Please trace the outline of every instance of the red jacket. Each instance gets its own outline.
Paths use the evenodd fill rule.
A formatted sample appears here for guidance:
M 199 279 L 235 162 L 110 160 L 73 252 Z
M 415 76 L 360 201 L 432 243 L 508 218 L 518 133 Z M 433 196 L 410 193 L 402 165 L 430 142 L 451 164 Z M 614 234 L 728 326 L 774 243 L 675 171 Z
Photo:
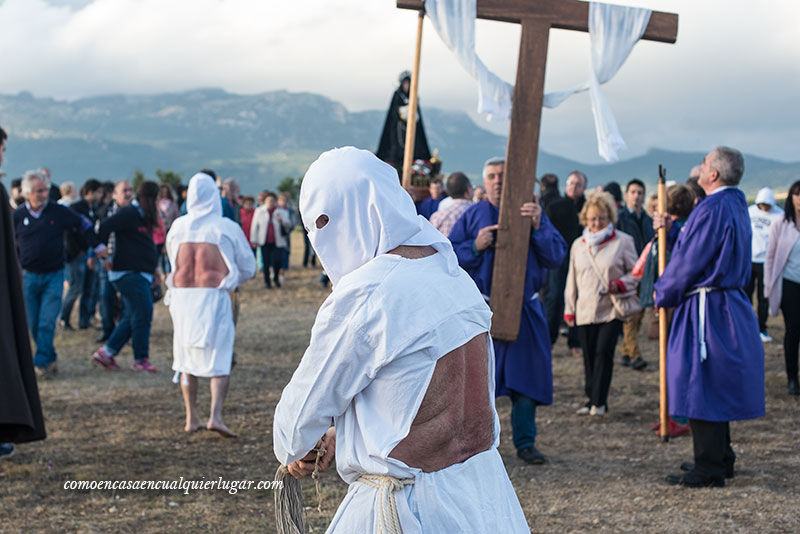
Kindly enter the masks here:
M 244 208 L 240 208 L 240 214 L 241 226 L 245 234 L 247 240 L 250 242 L 250 236 L 251 226 L 255 210 L 247 212 Z

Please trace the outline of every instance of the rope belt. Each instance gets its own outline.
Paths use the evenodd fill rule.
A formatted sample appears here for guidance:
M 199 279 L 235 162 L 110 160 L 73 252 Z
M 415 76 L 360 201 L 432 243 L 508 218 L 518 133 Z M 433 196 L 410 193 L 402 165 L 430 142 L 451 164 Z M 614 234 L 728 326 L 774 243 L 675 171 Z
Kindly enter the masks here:
M 402 534 L 402 530 L 399 519 L 394 493 L 396 491 L 400 491 L 406 486 L 414 484 L 414 478 L 408 478 L 400 479 L 387 475 L 363 474 L 355 481 L 363 483 L 378 490 L 379 505 L 377 510 L 379 523 L 378 526 L 378 534 Z
M 698 316 L 699 330 L 698 335 L 699 339 L 700 357 L 701 362 L 704 362 L 707 358 L 707 348 L 705 335 L 706 311 L 706 306 L 707 294 L 712 291 L 717 291 L 723 289 L 723 288 L 709 286 L 696 288 L 687 293 L 686 297 L 692 296 L 696 294 L 700 295 L 699 302 Z

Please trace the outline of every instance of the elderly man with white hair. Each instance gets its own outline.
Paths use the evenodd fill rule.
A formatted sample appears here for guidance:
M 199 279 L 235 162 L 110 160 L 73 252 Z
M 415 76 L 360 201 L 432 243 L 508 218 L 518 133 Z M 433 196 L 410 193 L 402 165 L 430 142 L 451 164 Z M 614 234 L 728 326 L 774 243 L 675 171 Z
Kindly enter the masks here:
M 204 428 L 215 431 L 226 437 L 237 437 L 224 423 L 222 417 L 222 406 L 228 390 L 235 334 L 230 292 L 255 274 L 256 266 L 248 241 L 236 223 L 222 216 L 220 196 L 213 179 L 208 175 L 199 172 L 190 180 L 187 198 L 187 214 L 175 220 L 167 236 L 166 247 L 173 270 L 167 278 L 168 293 L 164 301 L 169 307 L 174 329 L 173 344 L 173 369 L 180 380 L 186 411 L 185 431 L 190 432 Z M 196 402 L 198 377 L 210 378 L 211 400 L 211 413 L 208 422 L 202 423 L 197 413 Z
M 39 375 L 55 374 L 57 356 L 53 343 L 56 321 L 61 307 L 65 261 L 64 230 L 75 230 L 85 236 L 90 246 L 94 248 L 97 255 L 103 257 L 107 256 L 104 245 L 98 242 L 90 221 L 76 212 L 49 199 L 50 183 L 48 178 L 39 171 L 28 171 L 22 179 L 22 192 L 26 199 L 24 205 L 18 207 L 13 214 L 14 225 L 23 277 L 23 290 L 29 327 L 36 344 L 34 359 L 35 369 Z
M 275 455 L 295 478 L 312 474 L 316 453 L 312 451 L 321 439 L 326 451 L 319 461 L 320 470 L 329 466 L 335 454 L 339 475 L 351 486 L 327 531 L 335 533 L 405 532 L 530 532 L 497 448 L 500 428 L 492 397 L 494 390 L 494 353 L 489 333 L 492 314 L 472 280 L 459 266 L 450 242 L 415 211 L 414 203 L 398 182 L 396 171 L 369 152 L 349 147 L 326 152 L 310 167 L 303 180 L 299 208 L 313 245 L 334 289 L 317 314 L 309 346 L 276 408 L 273 433 Z

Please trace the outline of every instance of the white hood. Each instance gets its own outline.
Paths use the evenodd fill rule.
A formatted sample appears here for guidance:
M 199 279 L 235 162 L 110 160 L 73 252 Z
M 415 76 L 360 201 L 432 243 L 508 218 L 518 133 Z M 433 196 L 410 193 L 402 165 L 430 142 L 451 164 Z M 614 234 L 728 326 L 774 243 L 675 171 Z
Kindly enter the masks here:
M 202 224 L 207 224 L 206 218 L 222 218 L 222 213 L 221 198 L 215 182 L 209 175 L 202 173 L 197 173 L 191 179 L 189 183 L 187 195 L 187 214 L 191 221 L 189 227 L 198 227 Z
M 770 205 L 771 208 L 774 208 L 776 204 L 776 201 L 774 193 L 770 188 L 764 186 L 758 193 L 756 197 L 755 204 L 760 204 L 762 203 Z
M 458 273 L 458 263 L 449 240 L 439 232 L 423 217 L 418 215 L 411 197 L 401 186 L 395 169 L 377 158 L 370 152 L 352 147 L 345 147 L 324 152 L 309 168 L 303 180 L 300 194 L 299 207 L 311 243 L 333 285 L 337 284 L 342 277 L 354 271 L 372 259 L 401 245 L 418 246 L 430 245 L 446 257 L 450 273 Z M 328 215 L 329 221 L 322 229 L 317 229 L 315 222 L 321 215 Z

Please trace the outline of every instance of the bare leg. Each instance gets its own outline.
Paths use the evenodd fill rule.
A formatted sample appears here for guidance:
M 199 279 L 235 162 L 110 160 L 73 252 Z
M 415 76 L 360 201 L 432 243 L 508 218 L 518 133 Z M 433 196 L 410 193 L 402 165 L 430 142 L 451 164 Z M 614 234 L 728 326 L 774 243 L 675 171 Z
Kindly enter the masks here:
M 237 437 L 237 435 L 224 424 L 222 418 L 222 411 L 223 403 L 227 393 L 229 384 L 229 376 L 221 376 L 217 377 L 212 377 L 210 382 L 211 398 L 211 415 L 207 425 L 207 429 L 215 431 L 226 437 Z
M 185 404 L 186 418 L 186 425 L 184 430 L 187 432 L 193 432 L 204 427 L 197 414 L 196 404 L 197 388 L 198 381 L 196 376 L 183 373 L 181 375 L 181 387 Z

